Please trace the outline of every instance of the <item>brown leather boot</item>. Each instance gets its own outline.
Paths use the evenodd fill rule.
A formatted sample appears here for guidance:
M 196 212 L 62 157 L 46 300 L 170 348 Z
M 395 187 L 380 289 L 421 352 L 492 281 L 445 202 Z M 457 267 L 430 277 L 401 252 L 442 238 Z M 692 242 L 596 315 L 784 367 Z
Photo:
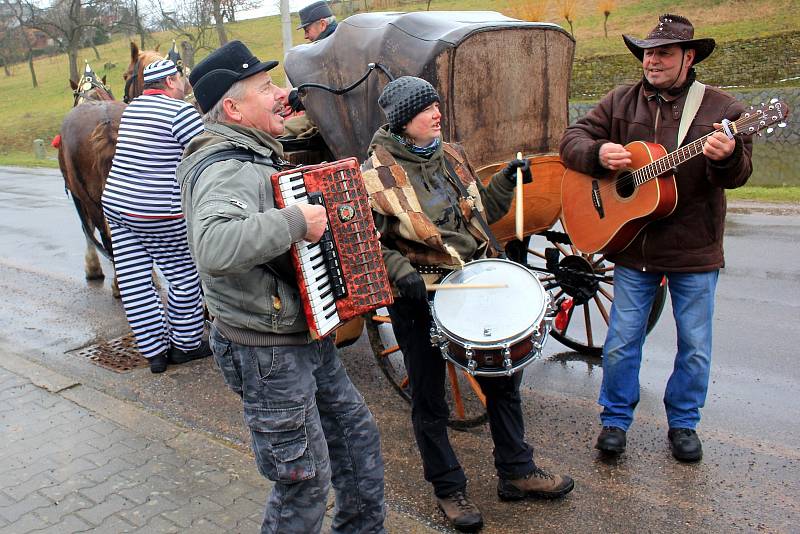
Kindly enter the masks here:
M 444 514 L 455 529 L 461 532 L 477 532 L 483 527 L 483 521 L 481 513 L 477 506 L 468 499 L 464 490 L 459 490 L 443 498 L 437 498 L 439 508 Z
M 498 484 L 498 497 L 504 501 L 513 501 L 528 498 L 551 499 L 560 498 L 574 489 L 574 481 L 568 475 L 552 475 L 539 468 L 535 468 L 533 472 L 521 479 L 515 480 L 509 480 L 499 479 Z

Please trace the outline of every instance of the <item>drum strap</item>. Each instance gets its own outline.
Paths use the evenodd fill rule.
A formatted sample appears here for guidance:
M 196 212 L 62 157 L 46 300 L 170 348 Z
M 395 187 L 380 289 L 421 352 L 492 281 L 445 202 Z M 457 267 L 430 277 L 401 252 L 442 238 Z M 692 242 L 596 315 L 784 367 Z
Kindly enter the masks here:
M 506 256 L 503 249 L 484 218 L 474 205 L 472 207 L 472 215 L 477 221 L 488 238 L 491 247 L 500 258 L 505 258 Z M 452 181 L 459 191 L 462 198 L 469 198 L 468 192 L 458 176 L 458 175 L 447 157 L 443 158 L 448 172 L 451 175 Z

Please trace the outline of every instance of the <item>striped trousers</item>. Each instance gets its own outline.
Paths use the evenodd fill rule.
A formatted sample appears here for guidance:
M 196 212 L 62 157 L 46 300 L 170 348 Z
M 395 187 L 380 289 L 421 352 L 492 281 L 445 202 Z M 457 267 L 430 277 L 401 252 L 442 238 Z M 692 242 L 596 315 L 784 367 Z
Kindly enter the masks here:
M 203 305 L 199 277 L 188 248 L 185 219 L 145 219 L 122 214 L 106 208 L 105 213 L 111 232 L 115 269 L 125 313 L 140 352 L 147 359 L 164 352 L 172 345 L 181 350 L 190 350 L 198 347 L 201 341 L 204 327 Z M 159 293 L 153 282 L 152 273 L 155 264 L 166 280 L 168 286 L 166 313 Z

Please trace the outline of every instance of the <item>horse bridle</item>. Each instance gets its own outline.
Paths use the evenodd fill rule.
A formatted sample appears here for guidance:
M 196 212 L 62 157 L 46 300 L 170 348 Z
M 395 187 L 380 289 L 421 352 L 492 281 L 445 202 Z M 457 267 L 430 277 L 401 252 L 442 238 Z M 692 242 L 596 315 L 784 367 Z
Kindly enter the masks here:
M 130 96 L 132 87 L 135 93 L 135 85 L 136 85 L 141 58 L 139 57 L 134 64 L 132 70 L 131 75 L 127 78 L 125 82 L 123 102 L 129 104 L 134 98 Z M 185 76 L 188 76 L 189 68 L 184 65 L 178 54 L 178 58 L 175 62 L 178 73 L 184 76 L 184 71 L 186 71 Z
M 93 89 L 100 90 L 108 95 L 110 101 L 114 99 L 111 89 L 98 80 L 93 76 L 83 76 L 79 81 L 77 85 L 78 87 L 73 91 L 74 99 L 74 103 L 73 107 L 77 106 L 80 102 L 80 99 L 89 100 L 88 95 Z M 88 88 L 86 86 L 88 82 Z
M 123 102 L 128 104 L 134 99 L 129 96 L 131 87 L 135 88 L 136 81 L 138 77 L 138 72 L 141 60 L 138 56 L 137 59 L 133 66 L 131 74 L 125 81 L 124 93 Z

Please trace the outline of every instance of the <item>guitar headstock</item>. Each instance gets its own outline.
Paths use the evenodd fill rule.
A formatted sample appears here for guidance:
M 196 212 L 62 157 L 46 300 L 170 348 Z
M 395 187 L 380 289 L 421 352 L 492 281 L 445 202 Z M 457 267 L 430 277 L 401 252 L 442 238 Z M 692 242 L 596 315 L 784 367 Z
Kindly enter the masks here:
M 785 102 L 780 101 L 776 98 L 772 98 L 767 104 L 763 103 L 758 107 L 752 106 L 742 114 L 740 118 L 735 122 L 737 134 L 749 135 L 756 134 L 761 135 L 761 131 L 766 129 L 767 133 L 772 133 L 774 130 L 773 126 L 776 125 L 781 128 L 786 127 L 786 118 L 788 117 L 789 109 Z

